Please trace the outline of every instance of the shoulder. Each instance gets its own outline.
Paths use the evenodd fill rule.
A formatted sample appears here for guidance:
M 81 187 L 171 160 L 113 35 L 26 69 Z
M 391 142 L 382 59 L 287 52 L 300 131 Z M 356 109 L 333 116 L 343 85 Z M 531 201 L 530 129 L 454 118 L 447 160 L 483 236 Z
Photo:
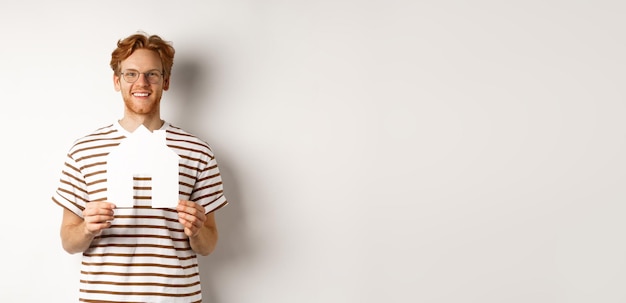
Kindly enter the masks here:
M 106 145 L 114 144 L 115 145 L 119 144 L 119 140 L 123 139 L 125 136 L 121 133 L 117 129 L 114 124 L 110 124 L 91 131 L 80 137 L 76 139 L 70 149 L 70 154 L 82 150 L 101 146 Z
M 171 124 L 169 124 L 166 129 L 168 147 L 179 149 L 184 149 L 192 151 L 195 151 L 207 154 L 209 157 L 213 157 L 213 152 L 210 146 L 206 141 L 191 133 L 181 128 Z

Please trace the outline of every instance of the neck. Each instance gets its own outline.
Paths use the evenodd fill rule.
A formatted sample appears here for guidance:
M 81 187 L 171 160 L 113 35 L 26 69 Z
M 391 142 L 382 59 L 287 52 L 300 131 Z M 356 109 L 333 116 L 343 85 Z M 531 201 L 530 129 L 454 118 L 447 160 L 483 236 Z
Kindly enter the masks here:
M 145 117 L 136 117 L 124 116 L 119 122 L 122 127 L 131 133 L 141 125 L 144 125 L 148 130 L 152 131 L 160 129 L 165 122 L 159 118 L 161 117 L 155 117 L 151 118 Z

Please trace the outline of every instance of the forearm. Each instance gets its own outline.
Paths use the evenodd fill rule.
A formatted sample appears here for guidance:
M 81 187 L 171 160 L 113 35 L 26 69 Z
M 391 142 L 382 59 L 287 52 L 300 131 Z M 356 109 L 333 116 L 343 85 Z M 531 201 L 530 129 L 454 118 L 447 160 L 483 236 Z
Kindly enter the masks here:
M 114 211 L 115 205 L 108 202 L 89 202 L 83 212 L 82 217 L 65 208 L 63 214 L 63 220 L 60 233 L 63 247 L 67 252 L 72 254 L 86 251 L 89 248 L 92 241 L 102 230 L 111 226 L 111 222 L 114 218 Z
M 216 246 L 218 238 L 218 233 L 216 228 L 203 225 L 195 236 L 189 237 L 189 242 L 192 249 L 196 253 L 204 256 L 208 255 L 213 252 Z
M 96 235 L 88 233 L 85 227 L 85 223 L 84 221 L 80 223 L 68 224 L 64 224 L 61 228 L 61 235 L 62 243 L 64 250 L 71 254 L 79 253 L 83 252 L 88 249 L 95 236 Z

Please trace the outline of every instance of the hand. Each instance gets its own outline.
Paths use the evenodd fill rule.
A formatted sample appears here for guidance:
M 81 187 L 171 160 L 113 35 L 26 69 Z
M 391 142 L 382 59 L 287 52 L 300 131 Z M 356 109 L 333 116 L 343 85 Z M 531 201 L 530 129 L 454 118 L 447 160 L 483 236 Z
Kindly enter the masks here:
M 88 202 L 86 206 L 82 213 L 84 218 L 86 234 L 87 233 L 91 235 L 96 235 L 100 234 L 102 230 L 111 227 L 111 222 L 114 218 L 114 213 L 115 205 L 111 203 L 107 202 Z
M 204 207 L 195 202 L 184 200 L 180 200 L 178 205 L 176 209 L 178 213 L 179 222 L 183 225 L 185 234 L 189 237 L 193 237 L 197 235 L 204 224 L 206 220 L 205 210 Z

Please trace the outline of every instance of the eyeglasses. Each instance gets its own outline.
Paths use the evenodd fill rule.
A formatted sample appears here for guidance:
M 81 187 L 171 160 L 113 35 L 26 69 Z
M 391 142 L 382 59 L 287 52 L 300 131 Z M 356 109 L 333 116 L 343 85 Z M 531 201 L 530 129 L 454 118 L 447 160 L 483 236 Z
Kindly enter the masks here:
M 120 73 L 126 82 L 131 83 L 132 83 L 136 82 L 139 78 L 142 73 L 150 84 L 158 84 L 162 77 L 162 73 L 156 70 L 152 70 L 147 72 L 141 73 L 139 71 L 135 70 L 127 70 L 125 71 Z

